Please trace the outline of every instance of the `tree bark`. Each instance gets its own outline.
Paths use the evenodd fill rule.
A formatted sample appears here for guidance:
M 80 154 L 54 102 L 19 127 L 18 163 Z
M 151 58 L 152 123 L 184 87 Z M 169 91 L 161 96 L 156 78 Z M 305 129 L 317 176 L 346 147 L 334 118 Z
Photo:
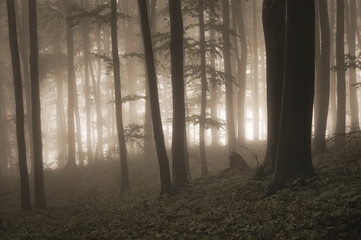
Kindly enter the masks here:
M 46 208 L 45 196 L 43 168 L 42 144 L 41 127 L 41 111 L 40 94 L 39 81 L 38 58 L 38 46 L 37 23 L 37 17 L 36 0 L 29 0 L 29 21 L 30 43 L 30 72 L 31 82 L 32 104 L 33 113 L 32 117 L 33 125 L 33 133 L 34 155 L 34 167 L 35 207 L 39 209 L 42 209 Z
M 319 0 L 319 12 L 320 22 L 321 42 L 320 65 L 319 72 L 320 70 L 320 79 L 318 79 L 318 84 L 316 84 L 316 93 L 318 101 L 317 100 L 318 105 L 315 108 L 315 116 L 317 113 L 318 117 L 316 118 L 315 127 L 314 150 L 318 154 L 322 149 L 322 145 L 325 141 L 326 130 L 327 126 L 327 121 L 329 106 L 330 80 L 330 31 L 328 15 L 328 9 L 327 0 Z
M 269 0 L 264 0 L 263 5 L 263 23 L 266 51 L 266 63 L 267 67 L 266 71 L 267 93 L 267 115 L 268 113 L 267 122 L 268 129 L 267 140 L 267 148 L 265 158 L 262 165 L 266 174 L 269 175 L 273 173 L 275 165 L 279 127 L 281 108 L 284 71 L 284 64 L 285 48 L 280 46 L 285 46 L 285 35 L 286 28 L 285 24 L 286 12 L 285 5 L 286 7 L 286 0 L 279 1 Z
M 15 97 L 16 113 L 16 130 L 18 150 L 18 157 L 20 177 L 21 195 L 21 209 L 24 211 L 31 210 L 31 205 L 28 174 L 26 152 L 25 134 L 24 123 L 24 115 L 23 94 L 20 62 L 18 42 L 17 42 L 16 19 L 15 6 L 13 0 L 7 0 L 8 27 L 9 31 L 9 39 L 10 45 L 13 75 Z
M 158 157 L 160 171 L 161 189 L 160 194 L 170 194 L 172 190 L 170 174 L 169 167 L 169 162 L 166 151 L 163 132 L 159 105 L 159 101 L 157 85 L 157 78 L 154 60 L 153 50 L 150 31 L 149 20 L 148 16 L 146 0 L 138 0 L 138 4 L 140 13 L 141 23 L 141 27 L 143 35 L 143 39 L 147 72 L 150 97 L 151 109 L 153 123 L 153 127 L 154 135 Z
M 315 53 L 315 5 L 314 0 L 295 1 L 291 0 L 287 0 L 286 7 L 286 17 L 287 19 L 286 32 L 284 84 L 282 95 L 282 103 L 279 134 L 276 159 L 275 172 L 269 193 L 273 193 L 282 187 L 287 180 L 292 177 L 304 176 L 309 177 L 315 175 L 312 164 L 311 149 L 312 117 L 313 107 L 314 81 L 314 71 L 315 65 L 314 61 Z
M 112 52 L 113 60 L 114 82 L 115 99 L 116 117 L 116 122 L 118 134 L 118 139 L 120 150 L 121 177 L 121 191 L 127 191 L 129 188 L 129 175 L 128 170 L 127 151 L 124 133 L 123 119 L 122 108 L 122 102 L 120 74 L 119 59 L 118 50 L 117 27 L 117 7 L 116 0 L 111 0 L 111 32 Z
M 227 131 L 228 149 L 229 153 L 236 152 L 237 148 L 236 143 L 234 123 L 233 102 L 233 83 L 231 70 L 231 66 L 230 47 L 231 47 L 229 33 L 230 26 L 229 9 L 229 4 L 228 0 L 222 0 L 223 6 L 223 50 L 224 66 L 224 70 L 226 78 L 225 82 L 226 94 L 226 111 Z
M 258 71 L 258 56 L 259 58 L 258 49 L 258 29 L 257 12 L 258 14 L 257 7 L 257 1 L 252 1 L 253 15 L 253 74 L 254 72 L 253 79 L 253 89 L 252 93 L 253 103 L 253 137 L 254 141 L 259 141 L 259 94 L 258 90 L 259 86 Z
M 184 60 L 183 45 L 183 24 L 181 4 L 181 0 L 169 0 L 170 27 L 171 37 L 170 41 L 171 61 L 172 86 L 173 100 L 173 127 L 172 140 L 173 182 L 173 186 L 176 190 L 187 184 L 187 179 L 185 157 L 185 148 L 186 140 L 185 142 L 186 135 L 185 133 L 186 129 L 185 120 L 184 73 L 184 68 L 183 64 Z

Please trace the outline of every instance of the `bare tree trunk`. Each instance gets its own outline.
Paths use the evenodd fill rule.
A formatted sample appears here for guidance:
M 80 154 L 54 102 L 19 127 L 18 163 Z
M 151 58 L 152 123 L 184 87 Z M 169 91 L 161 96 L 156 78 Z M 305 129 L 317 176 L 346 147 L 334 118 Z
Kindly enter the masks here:
M 16 21 L 16 16 L 14 2 L 13 0 L 7 0 L 8 25 L 9 33 L 9 40 L 10 44 L 13 75 L 15 97 L 16 113 L 16 130 L 18 150 L 18 157 L 20 177 L 21 195 L 21 209 L 24 211 L 31 210 L 31 205 L 28 174 L 27 166 L 26 149 L 25 137 L 24 120 L 24 115 L 23 94 L 21 72 L 19 52 L 18 44 L 17 40 Z
M 143 36 L 144 48 L 146 61 L 150 99 L 152 115 L 154 136 L 157 150 L 159 166 L 160 170 L 161 188 L 160 194 L 169 194 L 172 190 L 170 174 L 169 167 L 169 163 L 166 151 L 163 132 L 159 105 L 159 101 L 157 85 L 157 77 L 155 67 L 153 51 L 150 30 L 147 8 L 146 0 L 138 0 L 141 21 L 141 25 Z
M 122 102 L 120 74 L 118 49 L 117 28 L 117 9 L 116 0 L 111 0 L 111 31 L 112 51 L 113 61 L 114 81 L 115 101 L 116 115 L 116 119 L 118 135 L 118 139 L 120 150 L 121 177 L 121 191 L 127 191 L 129 188 L 129 177 L 128 168 L 127 151 L 124 133 L 123 119 L 122 108 Z
M 230 26 L 229 13 L 229 4 L 228 0 L 222 0 L 223 4 L 223 45 L 224 69 L 226 77 L 226 81 L 225 85 L 226 89 L 226 109 L 227 131 L 228 147 L 229 153 L 236 152 L 237 148 L 236 146 L 236 142 L 234 124 L 233 101 L 233 85 L 231 69 L 230 46 L 231 48 L 229 33 Z
M 35 208 L 42 209 L 46 208 L 44 183 L 43 166 L 42 144 L 41 127 L 41 111 L 40 96 L 39 81 L 38 58 L 38 47 L 37 24 L 37 19 L 36 0 L 29 0 L 29 21 L 30 43 L 30 70 L 31 82 L 32 104 L 33 113 L 32 117 L 33 123 L 33 132 L 34 154 L 34 160 L 35 202 Z
M 253 84 L 253 96 L 252 94 L 253 100 L 253 133 L 254 141 L 259 141 L 259 94 L 258 90 L 259 86 L 258 73 L 258 56 L 259 58 L 258 49 L 258 29 L 257 12 L 258 14 L 257 7 L 257 1 L 252 1 L 253 15 L 253 71 L 254 75 Z

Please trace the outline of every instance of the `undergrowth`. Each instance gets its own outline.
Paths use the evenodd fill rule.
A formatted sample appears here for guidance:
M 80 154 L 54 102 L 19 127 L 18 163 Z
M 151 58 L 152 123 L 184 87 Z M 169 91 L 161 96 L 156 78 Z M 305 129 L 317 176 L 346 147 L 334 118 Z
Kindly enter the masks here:
M 283 190 L 267 198 L 262 198 L 271 178 L 260 181 L 252 180 L 253 171 L 224 170 L 202 179 L 197 179 L 174 195 L 158 197 L 159 186 L 157 174 L 150 171 L 138 172 L 132 179 L 132 190 L 120 195 L 116 163 L 110 161 L 94 167 L 88 167 L 68 173 L 63 170 L 46 172 L 48 210 L 20 213 L 18 201 L 18 183 L 12 179 L 2 179 L 0 187 L 0 211 L 3 224 L 0 228 L 0 239 L 328 239 L 361 239 L 361 179 L 360 160 L 344 161 L 331 155 L 324 155 L 313 160 L 317 175 L 310 179 L 291 179 Z M 129 167 L 139 171 L 139 166 L 134 163 Z

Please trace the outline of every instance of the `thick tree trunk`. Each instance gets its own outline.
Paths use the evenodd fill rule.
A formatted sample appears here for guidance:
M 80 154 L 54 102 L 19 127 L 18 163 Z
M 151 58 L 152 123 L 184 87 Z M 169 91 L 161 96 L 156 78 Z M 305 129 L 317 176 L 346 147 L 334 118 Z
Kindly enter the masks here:
M 30 43 L 30 70 L 31 82 L 32 104 L 33 116 L 32 114 L 33 128 L 34 159 L 34 173 L 35 201 L 35 208 L 42 209 L 46 208 L 45 197 L 43 167 L 42 143 L 41 128 L 41 113 L 40 94 L 39 81 L 38 58 L 38 47 L 37 24 L 37 19 L 36 0 L 29 0 L 29 21 Z
M 287 180 L 292 177 L 304 176 L 308 177 L 314 175 L 312 163 L 311 150 L 312 117 L 313 105 L 314 83 L 314 77 L 315 37 L 315 5 L 314 0 L 295 1 L 291 0 L 287 0 L 286 8 L 287 18 L 286 35 L 285 66 L 284 85 L 282 95 L 282 105 L 280 121 L 280 127 L 274 178 L 269 193 L 273 193 L 282 187 Z
M 264 0 L 263 5 L 263 23 L 266 51 L 266 63 L 267 67 L 266 71 L 267 77 L 267 115 L 268 113 L 267 122 L 268 129 L 267 140 L 267 148 L 263 166 L 266 174 L 272 174 L 274 170 L 276 156 L 279 127 L 281 108 L 283 83 L 284 71 L 284 59 L 285 51 L 284 47 L 279 46 L 285 46 L 285 28 L 286 0 L 279 1 L 269 0 Z
M 121 100 L 122 98 L 121 91 L 120 70 L 118 50 L 117 27 L 117 9 L 116 0 L 111 0 L 111 32 L 112 52 L 113 60 L 114 82 L 115 99 L 116 117 L 116 122 L 118 134 L 118 139 L 120 151 L 121 176 L 121 191 L 127 191 L 129 188 L 129 180 L 128 165 L 126 144 L 125 140 L 123 123 L 122 104 Z
M 141 26 L 143 35 L 143 39 L 146 62 L 149 90 L 150 95 L 151 111 L 152 115 L 154 136 L 155 140 L 158 157 L 159 166 L 160 170 L 161 188 L 160 194 L 169 194 L 172 190 L 170 174 L 169 167 L 169 162 L 166 151 L 163 132 L 162 125 L 160 110 L 159 105 L 159 101 L 157 85 L 157 77 L 155 67 L 153 51 L 150 30 L 147 8 L 146 0 L 138 0 L 141 22 Z
M 9 31 L 9 38 L 11 54 L 12 65 L 15 96 L 16 114 L 16 131 L 18 150 L 18 157 L 20 177 L 21 197 L 21 209 L 24 211 L 31 209 L 31 204 L 30 195 L 28 174 L 26 152 L 25 134 L 24 123 L 24 115 L 23 94 L 20 62 L 19 51 L 17 39 L 16 22 L 16 16 L 14 2 L 13 0 L 7 0 L 8 27 Z
M 236 152 L 237 148 L 236 143 L 234 123 L 233 102 L 233 83 L 232 78 L 231 67 L 230 46 L 231 48 L 229 32 L 230 27 L 229 8 L 229 4 L 228 0 L 222 0 L 223 6 L 223 50 L 224 66 L 224 70 L 226 77 L 225 85 L 226 91 L 226 111 L 227 131 L 228 149 L 229 153 Z
M 177 189 L 187 184 L 187 179 L 185 159 L 185 148 L 186 140 L 185 142 L 186 134 L 185 115 L 184 78 L 183 63 L 184 59 L 183 46 L 183 24 L 181 4 L 181 0 L 169 0 L 170 25 L 171 37 L 170 41 L 171 61 L 172 82 L 173 104 L 173 122 L 172 145 L 173 177 L 173 185 L 175 189 Z
M 315 115 L 317 114 L 315 125 L 314 152 L 318 153 L 322 150 L 322 146 L 325 140 L 326 131 L 327 125 L 327 121 L 329 106 L 330 80 L 330 32 L 328 15 L 328 11 L 327 0 L 319 0 L 319 12 L 320 22 L 321 42 L 320 69 L 319 67 L 320 75 L 320 79 L 317 80 L 319 84 L 316 84 L 317 106 L 315 106 Z

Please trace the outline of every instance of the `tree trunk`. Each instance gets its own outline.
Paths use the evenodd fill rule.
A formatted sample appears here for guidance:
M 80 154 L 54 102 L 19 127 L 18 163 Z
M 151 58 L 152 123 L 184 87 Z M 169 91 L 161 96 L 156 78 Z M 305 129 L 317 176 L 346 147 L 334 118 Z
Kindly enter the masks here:
M 268 175 L 273 173 L 275 164 L 280 119 L 284 71 L 284 62 L 285 48 L 280 46 L 285 46 L 285 28 L 286 0 L 276 2 L 272 0 L 264 0 L 263 5 L 263 23 L 266 51 L 266 63 L 267 67 L 266 71 L 267 91 L 267 115 L 268 113 L 267 122 L 268 129 L 267 140 L 267 148 L 265 158 L 263 164 L 264 171 Z
M 238 73 L 237 71 L 238 77 L 238 94 L 237 99 L 238 105 L 237 109 L 238 117 L 237 115 L 238 121 L 238 143 L 245 146 L 245 106 L 246 84 L 246 76 L 248 51 L 247 46 L 247 41 L 244 23 L 243 12 L 242 7 L 240 2 L 234 0 L 235 7 L 232 9 L 235 17 L 237 18 L 238 34 L 240 38 L 240 57 L 238 58 L 237 65 Z
M 121 176 L 121 191 L 127 191 L 129 188 L 129 176 L 128 169 L 127 152 L 125 139 L 124 132 L 123 120 L 122 107 L 122 102 L 120 74 L 119 59 L 118 50 L 117 27 L 117 9 L 116 0 L 111 0 L 111 32 L 112 52 L 113 60 L 114 82 L 115 99 L 116 117 L 116 122 L 118 134 L 118 139 L 120 151 Z
M 227 130 L 228 148 L 229 154 L 237 150 L 236 142 L 234 125 L 233 102 L 233 85 L 231 69 L 230 46 L 231 48 L 229 33 L 230 26 L 229 11 L 229 4 L 228 0 L 222 0 L 223 6 L 223 50 L 224 66 L 224 70 L 226 78 L 225 82 L 226 94 L 226 112 Z
M 330 66 L 332 66 L 336 65 L 335 54 L 335 26 L 336 12 L 335 8 L 336 0 L 330 0 Z M 332 130 L 334 134 L 335 132 L 337 119 L 336 98 L 336 85 L 337 81 L 336 77 L 336 73 L 332 71 L 330 74 L 330 107 L 329 111 L 330 111 L 332 122 Z
M 183 63 L 184 59 L 183 46 L 183 24 L 181 4 L 181 0 L 169 0 L 170 25 L 171 37 L 170 41 L 171 61 L 172 82 L 173 104 L 173 123 L 172 144 L 173 178 L 173 185 L 175 189 L 177 189 L 187 184 L 187 179 L 185 159 L 185 146 L 186 142 L 185 140 L 186 136 L 185 131 L 186 131 L 185 118 L 184 75 L 183 70 L 184 68 Z
M 85 93 L 85 100 L 86 116 L 86 120 L 87 142 L 87 157 L 88 163 L 92 163 L 93 161 L 92 141 L 91 132 L 91 112 L 90 95 L 90 91 L 89 64 L 90 60 L 89 62 L 90 57 L 89 56 L 90 52 L 88 26 L 88 22 L 85 20 L 83 24 L 83 41 L 84 63 L 84 71 Z M 85 2 L 85 7 L 87 7 L 87 2 Z
M 337 76 L 337 113 L 336 130 L 336 134 L 342 134 L 345 132 L 346 110 L 346 94 L 345 71 L 343 67 L 344 65 L 344 0 L 337 0 L 337 17 L 336 40 L 336 54 Z M 337 137 L 337 145 L 342 144 L 342 137 Z
M 199 142 L 200 150 L 201 172 L 201 176 L 205 178 L 208 174 L 208 170 L 206 157 L 205 142 L 205 133 L 206 111 L 207 90 L 206 67 L 206 63 L 205 42 L 204 15 L 203 13 L 204 9 L 202 1 L 199 1 L 199 29 L 200 55 L 201 63 L 200 61 L 201 81 L 201 102 L 200 100 L 201 105 L 199 121 Z
M 327 0 L 319 0 L 319 14 L 320 20 L 321 42 L 320 69 L 319 67 L 320 75 L 320 79 L 317 80 L 318 82 L 316 89 L 317 101 L 317 107 L 315 104 L 315 116 L 317 113 L 318 117 L 316 118 L 315 127 L 314 150 L 317 153 L 322 150 L 322 146 L 325 141 L 326 130 L 327 126 L 327 121 L 329 106 L 330 80 L 330 31 L 328 15 L 328 9 Z
M 295 1 L 291 0 L 287 0 L 286 9 L 287 16 L 285 58 L 284 85 L 282 95 L 282 103 L 280 121 L 280 127 L 277 150 L 277 153 L 274 178 L 269 193 L 273 193 L 282 187 L 287 180 L 292 177 L 304 176 L 308 177 L 314 175 L 312 163 L 311 150 L 312 117 L 313 105 L 314 81 L 315 33 L 315 5 L 314 0 Z M 285 46 L 281 44 L 279 47 Z
M 28 175 L 26 153 L 25 133 L 24 126 L 24 114 L 22 81 L 21 74 L 19 51 L 17 39 L 16 22 L 16 16 L 14 2 L 13 0 L 7 0 L 8 27 L 9 31 L 9 40 L 10 44 L 12 65 L 15 96 L 16 114 L 16 130 L 18 150 L 18 157 L 20 177 L 21 195 L 21 209 L 24 211 L 31 209 L 31 205 Z
M 348 53 L 356 57 L 356 29 L 357 25 L 356 10 L 356 0 L 350 0 L 345 2 L 348 6 L 346 12 L 347 12 L 346 27 L 348 49 Z M 357 91 L 357 87 L 355 86 L 356 82 L 356 69 L 349 68 L 349 93 L 350 101 L 351 124 L 350 131 L 356 131 L 360 130 L 359 121 L 359 117 Z
M 253 97 L 253 135 L 254 141 L 259 141 L 259 95 L 258 90 L 259 86 L 258 73 L 258 56 L 259 58 L 258 49 L 258 29 L 257 12 L 258 14 L 257 7 L 257 1 L 253 0 L 255 1 L 252 1 L 253 15 L 253 73 L 254 73 L 252 97 Z
M 170 173 L 169 168 L 169 163 L 166 151 L 163 132 L 159 105 L 159 101 L 157 85 L 157 77 L 155 67 L 153 52 L 148 15 L 147 8 L 146 0 L 138 0 L 141 22 L 141 27 L 143 35 L 143 39 L 147 72 L 150 97 L 151 109 L 153 123 L 153 127 L 154 135 L 158 157 L 159 166 L 160 170 L 161 190 L 160 194 L 170 194 L 172 190 L 171 183 Z
M 30 69 L 32 101 L 32 105 L 33 113 L 32 117 L 33 125 L 33 133 L 34 155 L 34 167 L 35 207 L 39 209 L 43 209 L 46 208 L 45 197 L 43 169 L 42 143 L 41 128 L 41 111 L 40 96 L 39 81 L 38 58 L 38 47 L 37 24 L 37 19 L 36 0 L 29 0 L 29 21 L 30 43 Z
M 76 86 L 75 80 L 74 57 L 73 31 L 73 29 L 66 23 L 66 36 L 67 46 L 68 68 L 68 160 L 66 166 L 68 168 L 76 168 L 75 141 L 75 129 L 74 116 L 75 110 L 74 112 L 75 98 L 75 84 Z M 65 7 L 66 13 L 68 17 L 70 13 L 70 7 L 68 2 L 64 0 L 63 2 Z

